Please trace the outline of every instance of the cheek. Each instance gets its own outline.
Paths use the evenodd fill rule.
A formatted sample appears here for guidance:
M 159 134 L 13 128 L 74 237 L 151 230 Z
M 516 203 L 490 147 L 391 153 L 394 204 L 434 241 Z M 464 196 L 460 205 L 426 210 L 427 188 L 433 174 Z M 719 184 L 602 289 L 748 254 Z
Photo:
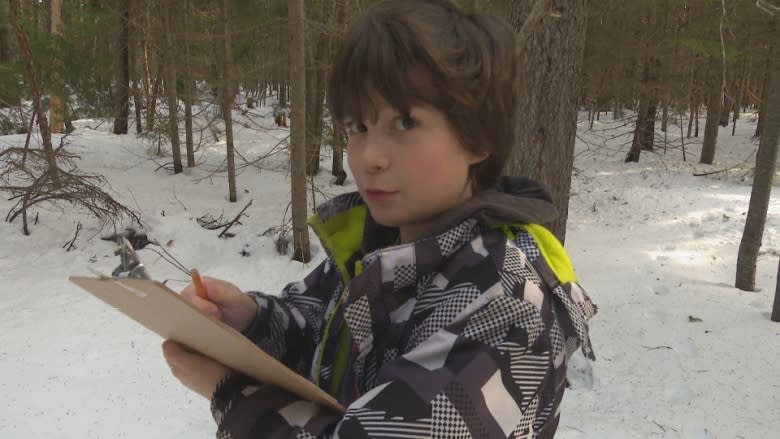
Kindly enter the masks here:
M 344 148 L 343 152 L 346 157 L 347 162 L 348 166 L 354 173 L 355 169 L 354 164 L 356 164 L 356 154 L 354 154 L 354 147 L 351 147 L 351 141 L 348 139 L 347 143 Z

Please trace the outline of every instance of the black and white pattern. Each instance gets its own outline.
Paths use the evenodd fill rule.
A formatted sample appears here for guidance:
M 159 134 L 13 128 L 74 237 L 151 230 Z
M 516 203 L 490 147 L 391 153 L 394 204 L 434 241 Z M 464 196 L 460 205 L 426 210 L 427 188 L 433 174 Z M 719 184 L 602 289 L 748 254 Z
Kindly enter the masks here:
M 343 438 L 364 437 L 399 438 L 440 438 L 507 437 L 522 439 L 549 439 L 557 429 L 560 403 L 565 388 L 567 345 L 579 346 L 592 357 L 586 324 L 597 309 L 577 283 L 558 281 L 531 236 L 520 228 L 509 241 L 503 230 L 483 226 L 471 217 L 437 236 L 410 243 L 354 254 L 349 260 L 362 262 L 363 271 L 352 279 L 342 271 L 347 261 L 327 261 L 301 283 L 291 284 L 280 297 L 252 293 L 265 307 L 247 336 L 296 370 L 303 370 L 328 391 L 331 382 L 341 383 L 334 395 L 348 408 L 344 414 L 320 412 L 294 422 L 279 411 L 294 405 L 297 397 L 267 385 L 248 397 L 240 395 L 240 386 L 228 382 L 224 389 L 237 389 L 233 395 L 219 394 L 220 401 L 229 401 L 214 408 L 219 424 L 219 437 L 241 439 L 251 437 Z M 351 209 L 366 209 L 357 196 L 347 194 L 319 207 L 322 222 Z M 337 341 L 343 328 L 351 335 L 348 352 L 339 352 Z M 334 377 L 336 359 L 348 354 L 347 369 L 342 377 Z

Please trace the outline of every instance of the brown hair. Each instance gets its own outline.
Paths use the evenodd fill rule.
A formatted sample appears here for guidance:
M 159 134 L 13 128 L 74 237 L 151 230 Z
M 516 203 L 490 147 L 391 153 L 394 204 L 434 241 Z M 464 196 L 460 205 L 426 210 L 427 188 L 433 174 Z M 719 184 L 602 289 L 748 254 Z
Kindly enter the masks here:
M 515 36 L 511 27 L 502 20 L 482 14 L 467 14 L 452 0 L 384 0 L 368 8 L 352 25 L 335 60 L 329 83 L 328 98 L 330 110 L 334 120 L 361 120 L 368 114 L 377 114 L 370 96 L 375 93 L 402 114 L 408 114 L 411 106 L 418 103 L 429 104 L 446 114 L 448 122 L 465 148 L 476 153 L 490 152 L 490 157 L 471 167 L 473 190 L 480 191 L 495 186 L 502 171 L 514 140 L 514 121 L 517 87 L 516 79 Z

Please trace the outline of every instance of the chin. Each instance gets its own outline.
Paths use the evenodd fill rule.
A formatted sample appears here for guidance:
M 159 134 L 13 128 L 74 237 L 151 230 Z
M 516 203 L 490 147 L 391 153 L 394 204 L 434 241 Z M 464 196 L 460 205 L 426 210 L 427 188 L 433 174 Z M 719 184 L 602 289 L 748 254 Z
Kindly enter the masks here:
M 374 221 L 379 224 L 385 227 L 400 227 L 403 222 L 398 218 L 392 216 L 394 215 L 383 214 L 374 210 L 369 207 L 369 210 Z

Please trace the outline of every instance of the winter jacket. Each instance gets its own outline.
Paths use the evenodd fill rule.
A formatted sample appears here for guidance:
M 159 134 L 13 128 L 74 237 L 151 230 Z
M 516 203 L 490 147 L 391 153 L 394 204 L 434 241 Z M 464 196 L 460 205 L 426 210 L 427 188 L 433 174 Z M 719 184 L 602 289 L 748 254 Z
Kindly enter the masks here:
M 462 205 L 442 215 L 423 239 L 397 246 L 398 230 L 377 225 L 357 193 L 340 196 L 321 206 L 310 222 L 330 256 L 302 281 L 286 286 L 280 297 L 250 292 L 259 304 L 257 320 L 245 334 L 261 348 L 332 395 L 347 408 L 345 414 L 328 411 L 274 386 L 255 382 L 245 376 L 234 373 L 220 383 L 212 401 L 212 412 L 218 424 L 218 438 L 303 438 L 326 437 L 353 438 L 371 437 L 394 438 L 552 438 L 558 425 L 560 402 L 564 392 L 567 358 L 579 346 L 587 357 L 594 359 L 586 325 L 596 308 L 580 287 L 564 249 L 543 225 L 556 215 L 543 189 L 526 179 L 505 179 L 500 189 L 479 193 Z

